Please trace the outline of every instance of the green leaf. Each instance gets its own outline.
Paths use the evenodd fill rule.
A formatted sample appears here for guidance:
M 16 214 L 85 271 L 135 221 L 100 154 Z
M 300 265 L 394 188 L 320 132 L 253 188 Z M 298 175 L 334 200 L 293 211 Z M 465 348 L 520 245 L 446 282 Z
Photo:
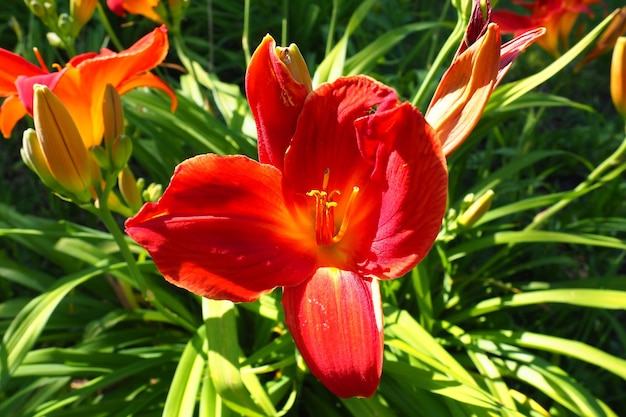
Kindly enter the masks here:
M 476 317 L 509 308 L 514 308 L 532 305 L 538 305 L 546 303 L 559 303 L 578 306 L 605 309 L 626 309 L 626 291 L 609 290 L 599 289 L 587 289 L 570 288 L 566 289 L 553 289 L 525 292 L 502 297 L 496 297 L 482 301 L 459 313 L 453 315 L 447 320 L 451 323 L 457 323 L 472 317 Z
M 344 74 L 344 66 L 346 59 L 349 38 L 354 31 L 358 28 L 361 22 L 365 18 L 370 8 L 377 2 L 374 0 L 365 0 L 360 4 L 351 17 L 344 34 L 342 37 L 319 65 L 313 77 L 313 84 L 314 88 L 319 85 L 325 82 L 331 82 Z
M 492 95 L 484 112 L 488 113 L 496 109 L 506 107 L 555 75 L 562 70 L 577 57 L 584 53 L 585 50 L 595 43 L 598 38 L 609 24 L 618 11 L 616 11 L 607 17 L 576 44 L 551 64 L 541 71 L 521 80 L 504 85 L 496 89 Z
M 33 299 L 14 319 L 4 335 L 0 347 L 0 389 L 5 386 L 28 352 L 33 346 L 46 325 L 52 313 L 65 296 L 76 287 L 93 277 L 105 272 L 126 267 L 125 263 L 110 265 L 106 260 L 98 267 L 89 268 L 74 274 L 69 275 L 59 280 L 53 288 Z
M 203 324 L 189 341 L 183 351 L 170 386 L 163 410 L 163 416 L 177 416 L 181 417 L 190 416 L 194 416 L 197 402 L 197 394 L 204 375 L 204 369 L 206 365 L 208 345 L 204 326 Z
M 525 331 L 514 331 L 498 330 L 500 331 L 478 332 L 474 332 L 470 333 L 472 337 L 494 341 L 496 343 L 502 343 L 520 346 L 558 354 L 571 357 L 605 369 L 626 380 L 626 360 L 622 359 L 579 341 Z M 622 292 L 622 298 L 626 298 L 626 292 Z
M 523 231 L 507 231 L 499 232 L 461 244 L 453 248 L 448 251 L 449 260 L 454 261 L 462 258 L 471 253 L 499 245 L 522 243 L 560 243 L 565 244 L 594 246 L 610 248 L 622 250 L 626 250 L 626 242 L 620 239 L 596 234 L 580 234 L 561 232 L 529 230 Z

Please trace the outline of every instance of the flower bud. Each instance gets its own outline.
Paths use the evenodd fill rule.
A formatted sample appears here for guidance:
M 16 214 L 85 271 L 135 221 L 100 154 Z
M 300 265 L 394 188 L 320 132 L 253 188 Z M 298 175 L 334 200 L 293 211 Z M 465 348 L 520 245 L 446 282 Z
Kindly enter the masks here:
M 475 199 L 471 205 L 459 216 L 457 221 L 461 226 L 466 227 L 470 227 L 483 217 L 484 214 L 488 211 L 491 206 L 494 194 L 493 190 L 488 190 L 481 196 L 477 199 Z
M 133 147 L 131 139 L 125 135 L 121 135 L 115 140 L 111 149 L 110 150 L 112 170 L 118 171 L 125 167 L 132 153 L 132 147 Z
M 127 166 L 118 173 L 118 185 L 121 195 L 134 212 L 137 212 L 143 204 L 143 202 L 137 182 L 131 170 Z
M 50 45 L 56 48 L 63 48 L 65 44 L 59 35 L 53 32 L 46 32 L 46 37 Z
M 95 160 L 96 164 L 97 162 L 98 167 L 106 171 L 109 170 L 111 166 L 110 159 L 108 152 L 101 146 L 94 146 L 89 149 L 90 156 Z
M 304 85 L 308 93 L 312 91 L 312 83 L 308 69 L 305 61 L 296 45 L 292 43 L 289 47 L 276 47 L 276 53 L 279 58 L 287 68 L 294 80 L 300 84 Z
M 121 99 L 116 89 L 111 84 L 107 84 L 105 90 L 103 102 L 104 135 L 104 145 L 109 149 L 113 146 L 113 142 L 121 135 L 124 133 L 124 114 Z
M 28 128 L 23 134 L 22 148 L 20 152 L 23 161 L 32 171 L 36 173 L 43 183 L 52 190 L 57 191 L 61 188 L 57 181 L 56 181 L 49 168 L 41 147 L 40 143 L 35 130 Z
M 43 18 L 46 12 L 41 2 L 34 0 L 32 1 L 27 1 L 26 3 L 31 12 L 36 16 L 40 18 Z
M 612 58 L 610 80 L 610 89 L 613 102 L 617 110 L 626 121 L 626 37 L 621 37 L 617 39 L 614 48 Z
M 79 132 L 69 113 L 61 101 L 45 86 L 35 84 L 34 89 L 33 116 L 36 130 L 42 152 L 52 175 L 62 188 L 82 202 L 90 200 L 91 196 L 90 190 L 93 180 L 91 169 L 92 162 L 82 140 Z
M 70 0 L 70 14 L 72 19 L 72 23 L 71 34 L 74 38 L 77 36 L 80 30 L 91 18 L 93 14 L 98 3 L 98 0 Z
M 147 202 L 155 202 L 159 200 L 163 193 L 162 186 L 159 184 L 151 183 L 142 193 L 143 200 Z
M 63 37 L 68 35 L 72 29 L 72 21 L 70 16 L 66 13 L 62 13 L 58 16 L 57 25 Z

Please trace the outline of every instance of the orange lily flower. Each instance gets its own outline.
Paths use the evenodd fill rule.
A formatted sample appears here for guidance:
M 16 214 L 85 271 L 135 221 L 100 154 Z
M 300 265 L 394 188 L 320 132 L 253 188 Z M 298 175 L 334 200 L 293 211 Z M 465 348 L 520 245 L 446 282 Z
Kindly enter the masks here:
M 47 85 L 64 104 L 80 131 L 86 148 L 101 144 L 104 127 L 103 118 L 103 102 L 106 85 L 111 84 L 121 95 L 140 86 L 157 88 L 165 92 L 172 99 L 172 110 L 177 105 L 176 96 L 172 89 L 162 80 L 148 71 L 160 64 L 166 57 L 169 46 L 166 26 L 161 26 L 142 38 L 129 48 L 118 53 L 103 48 L 99 54 L 87 53 L 76 56 L 60 71 L 51 73 L 35 66 L 16 54 L 0 49 L 0 61 L 6 70 L 0 72 L 0 96 L 7 96 L 0 109 L 0 129 L 5 137 L 9 137 L 17 121 L 27 114 L 32 115 L 33 97 L 33 85 L 38 84 Z
M 524 33 L 501 46 L 501 38 L 499 26 L 491 22 L 491 6 L 488 0 L 486 4 L 487 16 L 483 16 L 479 1 L 476 1 L 465 36 L 450 67 L 443 76 L 433 97 L 425 115 L 426 121 L 437 131 L 445 156 L 450 155 L 469 135 L 477 123 L 492 93 L 511 66 L 516 57 L 531 44 L 541 37 L 546 29 L 536 28 Z
M 154 10 L 159 4 L 161 0 L 107 0 L 107 5 L 111 11 L 120 16 L 124 17 L 127 13 L 141 15 L 160 24 L 164 24 L 163 18 Z
M 499 24 L 503 33 L 513 33 L 515 37 L 526 31 L 541 27 L 546 27 L 546 36 L 537 41 L 538 45 L 556 57 L 560 56 L 559 42 L 565 43 L 573 27 L 576 20 L 581 13 L 592 15 L 591 10 L 586 6 L 600 2 L 600 0 L 536 0 L 532 2 L 526 2 L 519 0 L 513 2 L 519 4 L 531 12 L 531 15 L 522 15 L 506 10 L 495 11 L 493 15 L 494 22 Z

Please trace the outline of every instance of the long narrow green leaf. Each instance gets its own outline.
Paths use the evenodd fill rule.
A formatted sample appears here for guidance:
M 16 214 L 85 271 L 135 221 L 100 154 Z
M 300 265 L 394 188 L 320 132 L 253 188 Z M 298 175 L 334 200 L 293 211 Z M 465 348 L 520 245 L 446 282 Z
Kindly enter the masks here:
M 541 71 L 524 79 L 504 85 L 497 89 L 492 95 L 485 110 L 486 114 L 498 108 L 501 108 L 510 104 L 552 77 L 562 70 L 594 43 L 604 30 L 610 23 L 617 12 L 617 10 L 607 17 L 576 44 L 551 64 Z
M 105 272 L 125 267 L 125 263 L 112 265 L 107 261 L 103 261 L 100 266 L 87 269 L 60 279 L 52 289 L 33 299 L 16 317 L 7 331 L 4 335 L 0 349 L 0 389 L 4 387 L 30 349 L 34 346 L 37 339 L 46 325 L 50 316 L 58 305 L 71 290 L 93 277 Z
M 626 360 L 622 359 L 582 342 L 575 340 L 571 340 L 553 336 L 524 331 L 514 332 L 510 331 L 500 330 L 501 331 L 479 332 L 471 332 L 472 338 L 479 338 L 491 340 L 497 343 L 503 343 L 541 350 L 571 357 L 605 369 L 626 380 Z M 626 292 L 621 296 L 626 299 Z
M 351 34 L 357 29 L 361 22 L 365 17 L 371 7 L 375 4 L 375 0 L 364 0 L 354 12 L 350 19 L 344 34 L 342 37 L 319 65 L 313 77 L 313 83 L 314 87 L 326 82 L 333 81 L 344 74 L 344 66 L 346 58 L 348 43 Z
M 213 385 L 223 401 L 233 410 L 247 416 L 260 416 L 276 414 L 276 410 L 263 389 L 259 389 L 259 386 L 253 386 L 254 392 L 248 392 L 249 387 L 242 377 L 239 364 L 240 356 L 240 349 L 238 344 L 237 329 L 233 302 L 203 299 L 203 305 L 205 312 L 205 326 L 209 343 L 208 364 L 211 374 Z
M 204 368 L 208 359 L 207 355 L 208 345 L 206 337 L 206 331 L 203 324 L 198 330 L 194 336 L 190 339 L 185 348 L 178 363 L 172 382 L 169 389 L 162 415 L 165 417 L 172 416 L 182 417 L 189 416 L 194 416 L 197 402 L 197 395 L 204 373 Z
M 481 316 L 493 312 L 508 308 L 513 308 L 532 305 L 538 305 L 546 303 L 559 303 L 587 307 L 605 309 L 626 309 L 626 292 L 622 291 L 598 289 L 585 289 L 571 288 L 569 289 L 553 289 L 525 292 L 502 297 L 497 297 L 485 300 L 459 313 L 455 314 L 447 320 L 451 323 L 457 323 L 472 317 Z
M 421 22 L 417 23 L 413 23 L 402 26 L 389 31 L 378 37 L 375 41 L 363 48 L 353 56 L 346 60 L 344 68 L 344 75 L 355 75 L 365 73 L 373 66 L 376 61 L 380 59 L 383 55 L 397 44 L 405 39 L 407 35 L 416 32 L 435 28 L 442 25 L 440 22 Z
M 616 238 L 594 234 L 576 234 L 572 233 L 548 231 L 527 230 L 525 231 L 510 231 L 498 232 L 492 235 L 470 241 L 459 245 L 448 251 L 450 261 L 454 261 L 464 257 L 470 253 L 500 245 L 519 243 L 556 243 L 594 246 L 610 248 L 622 250 L 626 250 L 626 242 Z

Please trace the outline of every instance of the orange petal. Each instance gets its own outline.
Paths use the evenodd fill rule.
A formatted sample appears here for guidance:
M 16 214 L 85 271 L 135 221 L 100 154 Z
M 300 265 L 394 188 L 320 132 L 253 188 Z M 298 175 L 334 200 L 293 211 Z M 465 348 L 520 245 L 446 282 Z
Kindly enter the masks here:
M 27 114 L 26 110 L 18 97 L 14 95 L 6 98 L 3 102 L 0 108 L 0 130 L 5 138 L 9 138 L 14 127 L 19 120 Z
M 446 156 L 456 149 L 470 133 L 478 121 L 495 85 L 500 65 L 500 50 L 501 38 L 497 24 L 490 24 L 485 35 L 478 40 L 455 59 L 443 77 L 435 93 L 427 111 L 425 117 L 428 122 L 436 131 L 442 144 L 443 151 Z
M 355 396 L 369 397 L 374 394 L 379 384 L 382 367 L 383 337 L 382 308 L 377 280 L 367 280 L 354 273 L 334 268 L 320 268 L 310 280 L 298 286 L 285 288 L 282 301 L 285 311 L 286 323 L 291 332 L 297 346 L 312 373 L 333 393 L 344 398 Z

